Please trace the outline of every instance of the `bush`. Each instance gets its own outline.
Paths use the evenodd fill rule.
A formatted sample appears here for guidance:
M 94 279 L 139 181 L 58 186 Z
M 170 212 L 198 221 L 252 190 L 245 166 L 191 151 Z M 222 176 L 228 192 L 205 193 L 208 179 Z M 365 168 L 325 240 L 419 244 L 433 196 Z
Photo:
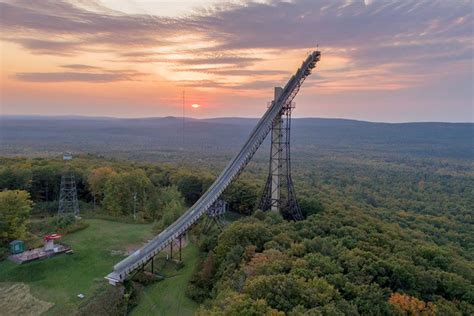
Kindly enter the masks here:
M 89 315 L 95 315 L 99 316 L 106 315 L 122 315 L 126 314 L 127 307 L 124 303 L 124 287 L 120 286 L 113 286 L 105 285 L 99 289 L 101 290 L 94 291 L 90 298 L 85 301 L 79 308 L 78 315 L 84 316 Z
M 32 214 L 42 214 L 55 215 L 58 211 L 59 203 L 56 199 L 55 201 L 49 201 L 39 202 L 35 203 L 33 210 L 32 209 Z
M 184 175 L 178 180 L 177 187 L 184 197 L 187 204 L 190 205 L 194 204 L 200 197 L 204 191 L 204 187 L 203 185 L 204 179 L 194 175 Z
M 76 220 L 76 218 L 72 215 L 68 215 L 66 216 L 62 216 L 58 217 L 56 221 L 56 225 L 55 225 L 58 229 L 62 230 L 74 224 Z
M 317 199 L 313 198 L 307 198 L 305 199 L 301 199 L 299 202 L 302 213 L 305 219 L 306 218 L 310 216 L 321 212 L 324 211 L 324 207 L 321 202 Z
M 29 234 L 25 241 L 24 240 L 27 249 L 32 249 L 42 247 L 44 243 L 43 244 L 43 239 L 39 236 L 31 234 Z
M 7 258 L 9 253 L 9 251 L 7 247 L 0 244 L 0 261 L 1 261 Z
M 149 285 L 161 280 L 163 279 L 155 274 L 145 271 L 140 271 L 142 272 L 138 272 L 133 278 L 133 281 L 137 282 L 142 285 L 145 286 Z
M 81 220 L 77 221 L 74 224 L 67 227 L 58 231 L 63 234 L 69 234 L 74 233 L 78 231 L 82 230 L 90 226 L 89 225 L 89 224 Z
M 129 215 L 116 215 L 118 216 L 111 215 L 106 213 L 100 209 L 96 210 L 98 211 L 90 210 L 81 211 L 81 217 L 84 218 L 102 219 L 103 220 L 118 222 L 122 223 L 139 224 L 144 224 L 152 222 L 142 216 L 141 217 L 141 213 L 138 213 L 136 219 Z
M 75 217 L 73 216 L 60 217 L 62 218 L 55 217 L 51 217 L 40 220 L 36 220 L 29 223 L 29 229 L 32 235 L 35 235 L 41 238 L 47 234 L 53 233 L 70 234 L 86 228 L 90 225 L 82 220 L 75 219 Z

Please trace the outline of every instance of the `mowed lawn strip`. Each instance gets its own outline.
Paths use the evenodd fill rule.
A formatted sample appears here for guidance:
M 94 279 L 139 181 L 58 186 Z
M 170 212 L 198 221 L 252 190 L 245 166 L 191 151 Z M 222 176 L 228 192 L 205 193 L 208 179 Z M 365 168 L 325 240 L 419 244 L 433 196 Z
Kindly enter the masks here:
M 182 251 L 184 267 L 176 271 L 175 269 L 167 266 L 161 271 L 156 271 L 163 274 L 166 278 L 163 280 L 146 287 L 140 297 L 139 303 L 137 307 L 133 309 L 131 315 L 135 316 L 154 315 L 168 315 L 172 316 L 177 315 L 182 316 L 193 315 L 199 305 L 190 299 L 184 294 L 188 283 L 198 262 L 199 251 L 196 245 L 189 243 Z
M 29 285 L 34 296 L 41 300 L 56 304 L 46 313 L 50 315 L 64 315 L 75 312 L 81 300 L 76 296 L 81 293 L 88 297 L 92 292 L 94 282 L 107 282 L 104 278 L 112 269 L 113 265 L 122 259 L 124 255 L 112 255 L 112 250 L 124 252 L 134 246 L 138 247 L 152 237 L 151 224 L 130 224 L 94 219 L 88 219 L 89 227 L 83 230 L 64 237 L 61 242 L 71 246 L 74 251 L 72 255 L 63 254 L 47 259 L 21 265 L 17 265 L 7 260 L 0 263 L 0 282 L 21 282 Z

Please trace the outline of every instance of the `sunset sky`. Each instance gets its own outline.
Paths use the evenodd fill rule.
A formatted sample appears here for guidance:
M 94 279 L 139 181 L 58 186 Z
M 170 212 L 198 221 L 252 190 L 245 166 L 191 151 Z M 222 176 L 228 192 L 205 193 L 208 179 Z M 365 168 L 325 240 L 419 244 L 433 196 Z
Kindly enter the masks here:
M 473 5 L 471 0 L 416 1 L 360 0 L 231 1 L 201 0 L 80 0 L 62 1 L 0 0 L 1 22 L 1 113 L 5 115 L 73 115 L 135 117 L 181 115 L 182 90 L 186 92 L 186 114 L 193 117 L 218 117 L 227 116 L 260 117 L 272 97 L 274 86 L 284 85 L 308 53 L 319 44 L 322 57 L 313 75 L 309 77 L 296 99 L 295 117 L 332 117 L 391 122 L 420 121 L 473 121 Z

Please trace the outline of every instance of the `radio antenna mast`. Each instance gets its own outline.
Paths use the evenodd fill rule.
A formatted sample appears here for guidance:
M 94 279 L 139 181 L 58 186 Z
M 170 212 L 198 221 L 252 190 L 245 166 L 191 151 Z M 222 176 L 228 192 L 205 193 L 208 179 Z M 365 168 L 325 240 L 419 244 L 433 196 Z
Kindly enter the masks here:
M 183 88 L 182 97 L 182 147 L 184 151 L 185 141 L 185 91 Z

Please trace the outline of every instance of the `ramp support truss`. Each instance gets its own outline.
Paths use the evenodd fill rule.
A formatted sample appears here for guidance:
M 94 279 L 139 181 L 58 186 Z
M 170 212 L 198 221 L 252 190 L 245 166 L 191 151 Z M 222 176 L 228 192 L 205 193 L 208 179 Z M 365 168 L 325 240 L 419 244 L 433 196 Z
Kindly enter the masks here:
M 223 218 L 224 214 L 228 209 L 228 203 L 222 199 L 220 197 L 207 211 L 207 217 L 205 221 L 203 230 L 204 232 L 208 232 L 212 226 L 212 224 L 216 224 L 217 227 L 221 230 L 223 229 L 224 225 Z
M 291 123 L 291 112 L 295 106 L 293 101 L 285 104 L 280 113 L 273 122 L 271 132 L 271 145 L 270 154 L 269 173 L 265 187 L 260 201 L 259 208 L 264 211 L 270 210 L 274 212 L 281 212 L 284 217 L 299 220 L 303 219 L 299 205 L 297 201 L 291 175 L 290 139 Z M 275 95 L 274 100 L 278 100 L 283 90 L 281 87 L 275 87 Z
M 182 236 L 184 235 L 180 235 L 178 238 L 173 240 L 170 244 L 170 259 L 173 260 L 173 252 L 174 246 L 172 245 L 176 245 L 178 248 L 178 253 L 180 263 L 182 260 Z

